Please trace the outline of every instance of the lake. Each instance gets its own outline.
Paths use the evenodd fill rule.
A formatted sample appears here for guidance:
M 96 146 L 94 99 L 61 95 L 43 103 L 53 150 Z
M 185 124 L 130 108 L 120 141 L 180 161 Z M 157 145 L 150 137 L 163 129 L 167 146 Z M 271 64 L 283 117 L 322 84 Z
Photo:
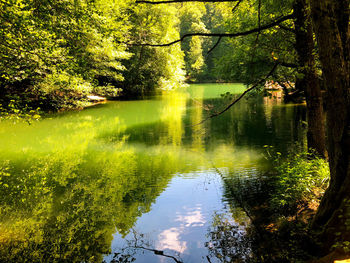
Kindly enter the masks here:
M 235 97 L 246 89 L 242 84 L 196 84 L 146 100 L 124 101 L 114 101 L 77 111 L 50 115 L 32 124 L 6 121 L 0 122 L 0 262 L 209 262 L 243 262 L 258 261 L 260 254 L 252 204 L 260 204 L 269 194 L 268 182 L 271 166 L 268 156 L 278 151 L 283 154 L 296 144 L 306 144 L 305 113 L 305 105 L 285 104 L 277 98 L 250 97 L 242 100 L 221 116 L 207 119 L 209 115 L 222 109 Z

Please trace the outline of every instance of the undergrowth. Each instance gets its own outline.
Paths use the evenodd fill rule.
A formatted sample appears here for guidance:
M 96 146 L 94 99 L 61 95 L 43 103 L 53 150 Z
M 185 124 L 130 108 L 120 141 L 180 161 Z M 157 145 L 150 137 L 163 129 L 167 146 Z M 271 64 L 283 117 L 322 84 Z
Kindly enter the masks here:
M 318 207 L 320 201 L 328 185 L 330 175 L 328 162 L 315 154 L 299 148 L 284 155 L 276 151 L 270 146 L 265 146 L 267 152 L 266 156 L 272 162 L 272 176 L 271 183 L 272 189 L 268 202 L 269 209 L 272 216 L 271 227 L 275 239 L 279 245 L 279 249 L 276 253 L 275 256 L 284 262 L 304 262 L 317 254 L 318 246 L 316 240 L 308 230 L 308 226 Z
M 305 151 L 292 151 L 284 157 L 281 153 L 274 151 L 272 147 L 267 146 L 268 158 L 271 159 L 275 176 L 273 179 L 274 183 L 274 193 L 271 194 L 271 206 L 275 208 L 294 207 L 294 208 L 302 203 L 318 203 L 328 186 L 330 173 L 328 163 L 326 160 L 318 157 L 314 153 Z

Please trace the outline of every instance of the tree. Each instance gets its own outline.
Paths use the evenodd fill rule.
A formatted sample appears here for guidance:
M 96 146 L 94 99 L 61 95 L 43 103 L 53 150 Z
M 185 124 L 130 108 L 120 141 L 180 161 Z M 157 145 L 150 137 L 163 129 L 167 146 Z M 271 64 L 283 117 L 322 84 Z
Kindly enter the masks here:
M 179 45 L 176 45 L 162 49 L 155 49 L 145 46 L 135 45 L 131 45 L 128 50 L 134 54 L 129 60 L 124 62 L 126 69 L 124 73 L 124 81 L 119 84 L 123 89 L 123 95 L 128 96 L 139 96 L 148 95 L 155 92 L 156 88 L 159 87 L 166 89 L 179 85 L 184 79 L 183 62 L 183 54 Z M 129 11 L 129 20 L 131 24 L 129 35 L 129 42 L 137 43 L 148 42 L 150 43 L 168 41 L 179 36 L 179 21 L 177 15 L 177 9 L 172 6 L 166 8 L 158 6 L 153 6 L 149 8 L 145 6 L 138 6 L 132 5 Z
M 349 232 L 347 227 L 350 216 L 350 137 L 350 100 L 349 95 L 350 85 L 349 81 L 350 75 L 350 59 L 349 61 L 350 47 L 349 0 L 342 0 L 336 1 L 326 0 L 322 1 L 316 0 L 310 0 L 311 5 L 312 19 L 319 48 L 320 59 L 325 80 L 327 95 L 326 103 L 327 107 L 327 125 L 329 161 L 331 176 L 330 184 L 323 198 L 313 222 L 312 227 L 326 237 L 327 243 L 325 244 L 328 249 L 337 241 L 349 241 L 350 237 Z
M 122 78 L 121 72 L 123 68 L 121 60 L 130 57 L 124 45 L 118 44 L 117 40 L 122 41 L 125 37 L 128 27 L 124 20 L 126 19 L 125 8 L 128 0 L 118 2 L 111 0 L 106 2 L 97 0 L 92 3 L 84 0 L 80 1 L 39 1 L 5 0 L 0 2 L 0 14 L 1 18 L 0 29 L 0 69 L 1 73 L 0 80 L 0 103 L 6 107 L 9 101 L 13 99 L 19 103 L 22 108 L 25 104 L 48 109 L 58 109 L 64 107 L 76 106 L 88 94 L 92 92 L 99 92 L 99 86 L 95 81 L 102 77 L 117 80 Z
M 301 77 L 297 77 L 296 84 L 296 89 L 304 91 L 307 104 L 308 134 L 307 135 L 308 147 L 315 150 L 317 154 L 324 158 L 327 156 L 325 127 L 323 107 L 323 102 L 319 78 L 317 72 L 314 52 L 313 27 L 312 29 L 310 8 L 306 0 L 296 0 L 293 7 L 295 16 L 295 48 L 298 55 L 298 62 L 299 66 L 298 70 Z
M 187 76 L 191 79 L 195 80 L 200 74 L 203 70 L 205 66 L 203 54 L 203 39 L 199 37 L 192 37 L 191 39 L 187 39 L 181 42 L 181 48 L 185 54 L 185 67 Z M 180 34 L 182 35 L 191 32 L 208 32 L 206 26 L 203 22 L 203 17 L 206 13 L 206 9 L 204 3 L 197 3 L 193 4 L 184 4 L 179 8 L 180 14 Z
M 84 0 L 27 0 L 1 0 L 0 6 L 0 111 L 9 111 L 13 104 L 18 108 L 35 108 L 39 107 L 45 110 L 55 110 L 80 107 L 86 105 L 86 95 L 92 94 L 115 97 L 120 95 L 120 89 L 124 88 L 124 94 L 133 92 L 135 96 L 145 93 L 153 92 L 157 86 L 169 88 L 182 82 L 184 73 L 182 69 L 183 56 L 179 47 L 170 47 L 166 49 L 154 51 L 148 48 L 127 47 L 126 42 L 136 41 L 135 36 L 140 36 L 145 41 L 167 41 L 178 36 L 178 21 L 175 7 L 162 8 L 154 6 L 151 11 L 147 8 L 135 5 L 133 0 L 96 0 L 92 1 Z M 152 10 L 162 18 L 157 20 L 151 15 Z

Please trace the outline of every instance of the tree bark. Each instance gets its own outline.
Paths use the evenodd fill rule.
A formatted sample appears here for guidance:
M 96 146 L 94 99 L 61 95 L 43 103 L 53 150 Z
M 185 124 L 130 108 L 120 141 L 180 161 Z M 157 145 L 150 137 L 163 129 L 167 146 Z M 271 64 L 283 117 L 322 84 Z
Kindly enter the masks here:
M 312 229 L 316 230 L 326 241 L 325 248 L 330 249 L 331 245 L 338 241 L 350 240 L 349 226 L 350 218 L 350 128 L 349 77 L 350 73 L 349 68 L 349 38 L 350 34 L 349 25 L 349 0 L 310 0 L 311 4 L 312 18 L 317 39 L 319 46 L 319 51 L 325 82 L 327 94 L 326 105 L 327 103 L 327 119 L 328 151 L 331 176 L 330 184 L 322 200 L 316 215 L 312 223 Z
M 296 84 L 296 88 L 305 91 L 307 106 L 308 132 L 307 133 L 308 148 L 315 150 L 318 155 L 324 158 L 328 157 L 327 156 L 324 115 L 323 108 L 323 103 L 321 90 L 315 64 L 314 51 L 313 29 L 311 23 L 310 10 L 308 6 L 307 0 L 296 0 L 294 7 L 295 20 L 294 20 L 296 39 L 296 43 L 295 47 L 298 55 L 299 71 L 303 77 L 297 79 Z

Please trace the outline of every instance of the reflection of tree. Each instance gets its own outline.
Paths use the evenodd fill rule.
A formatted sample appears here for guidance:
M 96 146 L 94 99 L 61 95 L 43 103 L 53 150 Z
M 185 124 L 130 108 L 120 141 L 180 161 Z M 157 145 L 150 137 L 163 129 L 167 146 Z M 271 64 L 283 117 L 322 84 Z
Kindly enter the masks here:
M 205 244 L 208 249 L 209 253 L 207 257 L 208 262 L 212 262 L 213 260 L 226 263 L 237 262 L 247 262 L 251 257 L 251 246 L 249 238 L 246 237 L 245 228 L 231 221 L 222 214 L 214 214 L 213 221 L 211 226 L 209 229 L 208 237 L 210 241 Z
M 223 141 L 230 142 L 234 145 L 252 147 L 267 145 L 273 145 L 278 150 L 283 152 L 284 149 L 288 148 L 286 144 L 292 144 L 297 141 L 302 141 L 305 136 L 305 130 L 302 126 L 303 114 L 305 110 L 304 106 L 293 106 L 263 105 L 263 98 L 258 97 L 237 103 L 229 112 L 207 121 L 211 123 L 207 129 L 206 142 L 207 145 L 214 144 L 218 141 Z M 219 99 L 212 99 L 204 102 L 214 105 L 214 108 L 219 108 L 223 101 Z
M 235 222 L 231 222 L 224 217 L 215 215 L 209 234 L 211 241 L 212 247 L 208 247 L 210 256 L 218 254 L 218 259 L 225 258 L 220 262 L 265 262 L 270 263 L 294 262 L 295 258 L 302 259 L 308 257 L 303 247 L 312 245 L 307 234 L 302 227 L 300 229 L 289 224 L 283 224 L 290 215 L 288 211 L 280 210 L 276 207 L 271 206 L 270 202 L 270 195 L 274 190 L 273 176 L 267 174 L 251 173 L 252 174 L 242 171 L 229 173 L 222 177 L 224 185 L 224 195 L 225 199 L 229 204 Z M 279 231 L 274 230 L 279 225 Z M 232 261 L 226 260 L 226 258 L 234 259 Z M 228 244 L 226 240 L 232 240 Z M 230 248 L 230 246 L 236 246 L 236 248 Z
M 187 104 L 191 106 L 187 108 L 188 114 L 184 116 L 186 108 L 186 94 L 176 93 L 169 95 L 163 97 L 164 107 L 162 111 L 162 121 L 148 123 L 127 129 L 122 133 L 128 135 L 128 141 L 134 143 L 140 143 L 148 145 L 167 145 L 171 144 L 176 145 L 189 145 L 196 151 L 200 150 L 217 148 L 217 144 L 223 144 L 252 148 L 261 147 L 265 145 L 270 145 L 275 146 L 276 150 L 283 152 L 288 146 L 292 146 L 295 142 L 302 142 L 306 140 L 305 128 L 302 123 L 305 119 L 305 106 L 270 104 L 263 104 L 263 98 L 250 98 L 247 100 L 241 101 L 227 112 L 200 125 L 196 125 L 209 114 L 205 109 L 206 105 L 211 105 L 215 109 L 221 109 L 224 104 L 222 98 L 212 99 L 201 99 L 201 90 L 195 90 L 191 92 L 197 95 L 196 99 L 192 100 L 192 104 Z M 179 95 L 180 99 L 173 99 Z
M 206 245 L 209 251 L 208 260 L 210 263 L 212 259 L 217 259 L 221 262 L 255 262 L 256 257 L 255 244 L 256 240 L 263 240 L 264 232 L 264 223 L 258 215 L 257 210 L 264 210 L 267 197 L 269 193 L 263 190 L 268 186 L 261 178 L 241 171 L 241 177 L 233 173 L 232 177 L 228 174 L 224 174 L 214 166 L 215 170 L 221 177 L 224 183 L 224 197 L 229 203 L 234 221 L 222 214 L 215 214 L 208 235 L 210 240 Z
M 154 255 L 172 259 L 174 262 L 179 263 L 183 263 L 178 252 L 175 256 L 166 253 L 162 250 L 157 250 L 153 248 L 151 242 L 147 240 L 144 234 L 139 234 L 136 230 L 132 229 L 133 237 L 132 239 L 126 240 L 127 244 L 125 247 L 118 249 L 119 252 L 115 253 L 114 252 L 113 259 L 109 262 L 114 263 L 127 263 L 132 262 L 136 260 L 135 255 L 141 253 L 138 251 L 142 250 L 152 252 L 154 253 Z
M 192 127 L 192 148 L 194 151 L 203 152 L 204 150 L 204 141 L 206 130 L 205 132 L 204 124 L 199 124 L 202 122 L 203 118 L 203 91 L 204 93 L 203 87 L 198 87 L 197 89 L 193 91 L 194 95 L 193 96 L 197 99 L 193 100 L 193 108 L 190 114 L 191 121 Z
M 165 107 L 163 108 L 162 117 L 163 122 L 167 125 L 167 131 L 166 135 L 161 140 L 161 145 L 171 144 L 175 146 L 180 146 L 182 143 L 182 139 L 184 131 L 183 124 L 183 118 L 186 111 L 186 107 L 187 95 L 186 93 L 177 92 L 177 93 L 168 94 L 164 94 L 163 99 L 165 102 Z
M 98 262 L 102 260 L 102 254 L 109 253 L 112 236 L 116 228 L 124 237 L 142 214 L 149 211 L 152 203 L 165 188 L 175 172 L 194 170 L 199 165 L 198 156 L 178 149 L 183 142 L 184 133 L 192 139 L 186 142 L 194 149 L 202 152 L 204 146 L 213 149 L 214 163 L 224 160 L 223 155 L 230 156 L 229 162 L 239 166 L 252 165 L 249 152 L 237 151 L 233 146 L 277 145 L 284 145 L 284 135 L 299 136 L 299 119 L 294 119 L 296 108 L 273 107 L 268 117 L 259 101 L 254 100 L 250 102 L 237 104 L 230 112 L 205 123 L 206 135 L 190 124 L 198 123 L 204 113 L 200 107 L 193 108 L 187 122 L 186 133 L 182 118 L 187 103 L 185 97 L 169 97 L 164 102 L 166 106 L 162 112 L 163 123 L 158 122 L 159 116 L 154 117 L 154 105 L 144 105 L 145 112 L 151 112 L 149 118 L 140 126 L 127 126 L 137 123 L 139 111 L 135 111 L 133 115 L 120 121 L 113 116 L 93 118 L 90 110 L 82 112 L 80 119 L 74 115 L 67 123 L 60 119 L 46 120 L 52 124 L 45 128 L 42 123 L 38 124 L 44 143 L 37 140 L 14 146 L 5 146 L 10 151 L 25 146 L 23 152 L 15 151 L 6 155 L 11 161 L 1 162 L 0 176 L 0 262 L 64 262 L 83 261 Z M 256 218 L 255 208 L 259 207 L 258 198 L 252 198 L 255 180 L 238 182 L 225 177 L 224 182 L 226 198 L 232 201 L 232 207 L 241 206 L 233 201 L 235 188 L 240 192 L 240 202 L 244 202 L 245 209 L 249 208 L 250 216 Z M 220 230 L 222 234 L 211 237 L 227 239 L 233 245 L 235 241 L 229 239 L 241 230 L 236 226 L 217 222 L 211 231 L 214 233 Z M 145 154 L 140 146 L 124 148 L 121 141 L 123 134 L 130 135 L 129 141 L 153 144 L 164 143 L 161 147 L 148 148 Z M 232 259 L 247 253 L 242 249 L 239 253 L 228 248 L 222 252 L 220 247 L 218 253 L 227 255 L 234 253 Z M 232 209 L 238 222 L 246 221 L 242 210 Z M 14 143 L 17 137 L 24 141 L 23 136 L 12 136 L 9 132 L 11 139 L 6 144 Z M 210 100 L 204 102 L 217 105 L 222 100 Z M 222 245 L 216 238 L 212 250 Z M 51 128 L 55 122 L 59 123 L 50 137 Z M 29 137 L 34 137 L 35 131 L 30 130 Z M 246 202 L 255 199 L 255 205 Z M 161 254 L 161 251 L 151 250 L 155 253 Z M 135 103 L 128 109 L 137 107 Z M 151 245 L 144 248 L 152 249 Z M 220 167 L 227 167 L 226 163 Z M 226 142 L 223 148 L 222 141 Z
M 82 148 L 53 152 L 48 156 L 27 155 L 26 159 L 5 163 L 7 176 L 1 176 L 0 197 L 1 204 L 0 227 L 0 262 L 101 262 L 103 254 L 109 254 L 112 235 L 116 229 L 125 236 L 132 227 L 139 216 L 150 210 L 151 205 L 159 194 L 163 191 L 177 169 L 179 160 L 167 153 L 158 153 L 151 156 L 147 155 L 137 154 L 132 150 L 119 147 L 99 152 L 85 144 Z
M 132 126 L 128 128 L 120 134 L 113 134 L 109 136 L 118 140 L 123 134 L 128 135 L 128 142 L 133 143 L 140 143 L 148 145 L 164 145 L 181 146 L 184 134 L 183 118 L 186 112 L 186 108 L 187 94 L 180 91 L 174 92 L 164 92 L 161 98 L 162 106 L 160 109 L 160 120 L 152 122 L 141 123 L 141 124 Z

